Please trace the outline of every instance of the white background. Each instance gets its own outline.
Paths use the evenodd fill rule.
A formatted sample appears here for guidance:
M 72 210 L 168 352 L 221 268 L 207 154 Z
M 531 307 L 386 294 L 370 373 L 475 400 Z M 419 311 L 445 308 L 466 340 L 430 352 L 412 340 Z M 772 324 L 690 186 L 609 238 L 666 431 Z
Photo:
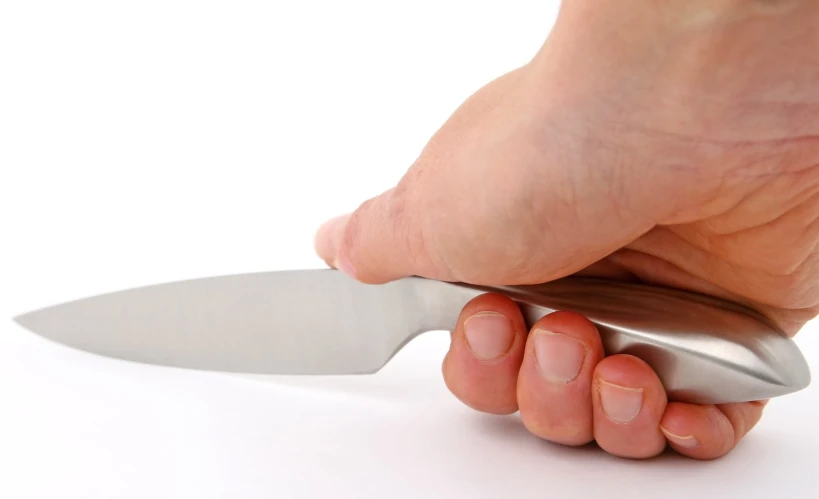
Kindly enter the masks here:
M 439 373 L 448 335 L 432 333 L 413 342 L 380 374 L 364 378 L 258 380 L 129 364 L 80 353 L 42 341 L 10 322 L 12 315 L 75 298 L 158 282 L 222 274 L 324 266 L 313 254 L 312 235 L 322 220 L 349 210 L 396 182 L 435 130 L 465 97 L 494 77 L 526 61 L 541 44 L 554 20 L 557 1 L 472 2 L 452 0 L 309 2 L 170 0 L 129 2 L 15 0 L 0 3 L 0 195 L 3 239 L 0 256 L 0 498 L 91 498 L 544 497 L 772 497 L 814 497 L 819 480 L 819 386 L 772 402 L 760 426 L 727 458 L 703 464 L 669 455 L 646 462 L 621 461 L 592 448 L 566 449 L 530 438 L 515 418 L 486 417 L 468 410 L 447 393 Z M 817 327 L 810 324 L 797 338 L 816 372 L 819 365 Z

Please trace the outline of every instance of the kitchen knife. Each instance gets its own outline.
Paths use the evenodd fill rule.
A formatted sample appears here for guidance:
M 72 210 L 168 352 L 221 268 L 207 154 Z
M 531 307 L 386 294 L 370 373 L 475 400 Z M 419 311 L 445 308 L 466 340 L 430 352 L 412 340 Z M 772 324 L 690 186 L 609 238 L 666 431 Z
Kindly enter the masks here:
M 572 276 L 538 286 L 486 287 L 411 277 L 380 285 L 361 283 L 331 268 L 219 276 L 161 284 L 91 297 L 35 311 L 15 318 L 21 326 L 46 338 L 77 349 L 124 360 L 183 368 L 248 374 L 317 375 L 367 374 L 378 371 L 407 343 L 422 332 L 453 329 L 464 304 L 487 291 L 508 295 L 520 306 L 528 325 L 556 310 L 571 310 L 585 315 L 599 328 L 606 354 L 627 353 L 645 360 L 657 373 L 672 400 L 696 403 L 725 403 L 765 399 L 799 391 L 811 382 L 808 364 L 795 343 L 762 316 L 741 306 L 698 294 L 646 285 Z

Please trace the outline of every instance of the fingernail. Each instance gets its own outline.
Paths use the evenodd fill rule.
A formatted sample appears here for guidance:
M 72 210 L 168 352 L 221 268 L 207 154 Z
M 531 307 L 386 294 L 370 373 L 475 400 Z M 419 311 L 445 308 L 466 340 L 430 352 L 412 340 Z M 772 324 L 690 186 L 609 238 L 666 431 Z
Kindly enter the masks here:
M 339 249 L 341 246 L 344 231 L 349 215 L 342 215 L 329 220 L 322 225 L 319 229 L 317 237 L 317 248 L 321 257 L 328 261 L 331 266 L 352 277 L 355 277 L 355 273 L 351 263 L 348 258 L 339 254 Z
M 511 348 L 514 338 L 514 332 L 510 318 L 501 314 L 487 311 L 477 313 L 466 320 L 464 325 L 465 331 L 465 337 L 470 349 L 476 357 L 482 360 L 491 360 L 502 356 Z
M 332 260 L 335 256 L 337 249 L 337 241 L 340 229 L 344 224 L 344 220 L 347 216 L 339 216 L 325 221 L 319 228 L 316 235 L 318 249 L 324 258 Z
M 682 436 L 671 432 L 661 426 L 660 428 L 661 430 L 668 440 L 680 447 L 687 448 L 696 448 L 699 444 L 693 435 Z
M 643 403 L 643 390 L 640 388 L 634 388 L 626 387 L 607 382 L 601 379 L 599 381 L 599 391 L 602 409 L 606 416 L 611 420 L 617 423 L 629 423 L 639 414 Z
M 534 332 L 534 348 L 537 365 L 542 376 L 551 383 L 569 383 L 577 377 L 582 367 L 586 353 L 586 349 L 581 342 L 570 336 L 537 328 Z

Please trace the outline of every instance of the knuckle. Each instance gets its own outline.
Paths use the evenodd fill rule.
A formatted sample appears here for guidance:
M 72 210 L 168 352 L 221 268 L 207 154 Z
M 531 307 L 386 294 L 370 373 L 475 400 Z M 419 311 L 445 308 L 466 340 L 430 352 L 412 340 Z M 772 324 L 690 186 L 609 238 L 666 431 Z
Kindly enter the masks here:
M 735 446 L 738 440 L 734 426 L 726 415 L 718 407 L 711 407 L 708 417 L 714 428 L 715 437 L 718 441 L 717 444 L 716 457 L 724 455 L 731 451 Z

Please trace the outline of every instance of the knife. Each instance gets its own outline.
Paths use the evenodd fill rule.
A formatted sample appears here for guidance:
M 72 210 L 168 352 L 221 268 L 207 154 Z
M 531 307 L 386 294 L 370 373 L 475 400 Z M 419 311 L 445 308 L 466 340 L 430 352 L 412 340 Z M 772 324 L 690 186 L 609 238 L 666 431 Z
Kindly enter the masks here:
M 383 284 L 364 284 L 332 269 L 307 269 L 209 277 L 154 285 L 95 296 L 53 306 L 15 317 L 16 322 L 30 331 L 71 348 L 123 360 L 180 368 L 250 374 L 289 375 L 326 375 L 373 374 L 383 367 L 404 345 L 423 332 L 453 329 L 464 304 L 486 292 L 502 293 L 518 303 L 529 326 L 552 311 L 569 310 L 583 314 L 599 328 L 606 354 L 624 353 L 640 357 L 656 371 L 671 400 L 704 404 L 727 403 L 765 399 L 785 395 L 807 387 L 811 377 L 807 362 L 793 341 L 758 313 L 733 303 L 698 294 L 641 284 L 583 277 L 567 277 L 541 285 L 489 287 L 410 277 Z

